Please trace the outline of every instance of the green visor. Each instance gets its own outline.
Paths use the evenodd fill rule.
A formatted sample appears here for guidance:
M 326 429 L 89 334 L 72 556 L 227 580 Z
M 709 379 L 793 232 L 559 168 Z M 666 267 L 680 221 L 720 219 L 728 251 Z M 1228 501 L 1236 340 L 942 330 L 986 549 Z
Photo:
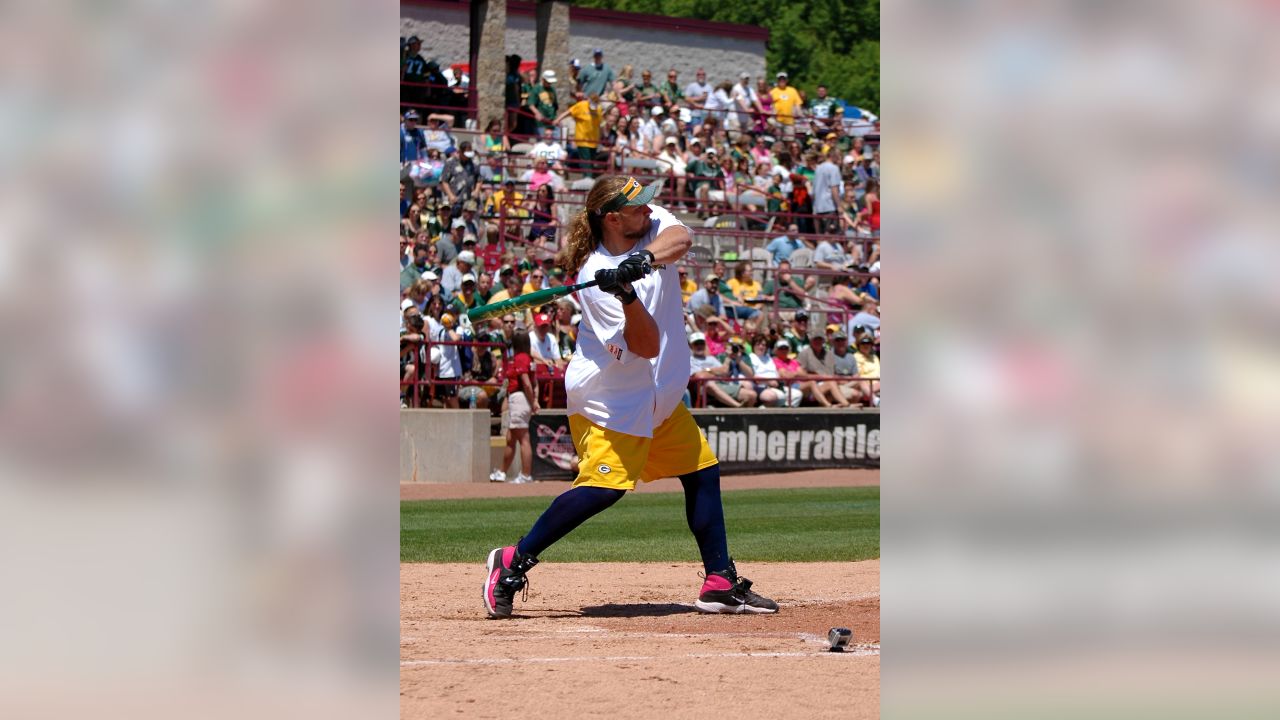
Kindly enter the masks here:
M 601 215 L 619 210 L 626 206 L 646 205 L 651 202 L 661 188 L 663 180 L 659 179 L 646 187 L 641 185 L 634 177 L 629 177 L 627 181 L 618 194 L 602 205 L 597 213 Z

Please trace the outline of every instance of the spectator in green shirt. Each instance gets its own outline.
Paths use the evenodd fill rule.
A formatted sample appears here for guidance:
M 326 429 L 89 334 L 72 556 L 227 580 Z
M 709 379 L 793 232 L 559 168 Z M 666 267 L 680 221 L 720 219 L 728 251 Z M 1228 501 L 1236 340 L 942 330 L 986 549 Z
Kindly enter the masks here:
M 528 106 L 535 116 L 539 133 L 546 128 L 553 127 L 553 122 L 559 112 L 555 86 L 557 82 L 556 73 L 552 70 L 547 70 L 542 73 L 542 79 L 539 84 L 530 89 L 528 102 Z
M 684 103 L 684 95 L 678 83 L 678 72 L 673 68 L 668 71 L 667 81 L 658 86 L 658 90 L 662 98 L 663 104 L 669 108 L 673 108 L 678 105 Z

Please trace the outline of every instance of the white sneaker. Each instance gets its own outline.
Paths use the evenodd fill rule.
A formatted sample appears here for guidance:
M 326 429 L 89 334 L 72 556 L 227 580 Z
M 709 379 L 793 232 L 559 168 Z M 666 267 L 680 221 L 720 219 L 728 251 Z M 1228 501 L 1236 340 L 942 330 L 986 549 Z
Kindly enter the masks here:
M 489 479 L 492 482 L 506 482 L 506 476 L 504 471 L 500 470 L 495 470 L 490 474 Z
M 532 482 L 532 478 L 528 475 L 523 473 L 519 473 L 511 482 L 515 484 L 524 484 Z

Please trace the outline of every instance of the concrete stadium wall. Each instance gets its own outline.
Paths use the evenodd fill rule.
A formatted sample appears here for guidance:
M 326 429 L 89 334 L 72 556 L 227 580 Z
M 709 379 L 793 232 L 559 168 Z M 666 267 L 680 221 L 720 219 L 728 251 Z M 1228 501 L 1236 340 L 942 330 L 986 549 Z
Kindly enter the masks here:
M 601 47 L 606 61 L 617 73 L 627 64 L 633 65 L 637 82 L 643 69 L 653 73 L 655 83 L 665 80 L 667 70 L 674 67 L 679 73 L 682 86 L 693 81 L 696 68 L 705 67 L 710 84 L 735 80 L 741 71 L 750 72 L 754 81 L 766 71 L 765 39 L 734 37 L 697 29 L 661 30 L 639 23 L 633 25 L 572 17 L 570 24 L 570 56 L 578 58 L 584 65 L 590 62 L 592 48 Z M 436 59 L 442 66 L 468 61 L 470 36 L 468 3 L 421 3 L 401 5 L 401 35 L 406 37 L 416 34 L 423 40 L 423 56 Z M 536 18 L 520 11 L 521 3 L 508 3 L 506 52 L 518 54 L 526 60 L 536 59 Z M 568 68 L 551 68 L 561 77 L 567 77 Z
M 490 471 L 490 415 L 488 409 L 410 409 L 401 411 L 400 418 L 400 482 L 458 483 L 463 482 L 487 482 Z

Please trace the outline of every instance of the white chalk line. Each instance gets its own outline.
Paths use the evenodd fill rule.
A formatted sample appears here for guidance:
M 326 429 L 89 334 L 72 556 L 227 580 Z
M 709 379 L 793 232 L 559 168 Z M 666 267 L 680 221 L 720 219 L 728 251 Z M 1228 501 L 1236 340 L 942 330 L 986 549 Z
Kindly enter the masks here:
M 537 663 L 668 660 L 678 658 L 703 659 L 726 658 L 758 658 L 879 656 L 880 649 L 878 644 L 853 647 L 840 653 L 824 652 L 736 652 L 714 653 L 690 653 L 679 655 L 611 656 L 574 656 L 519 658 L 443 658 L 401 661 L 401 667 L 407 667 L 429 665 L 491 665 Z

